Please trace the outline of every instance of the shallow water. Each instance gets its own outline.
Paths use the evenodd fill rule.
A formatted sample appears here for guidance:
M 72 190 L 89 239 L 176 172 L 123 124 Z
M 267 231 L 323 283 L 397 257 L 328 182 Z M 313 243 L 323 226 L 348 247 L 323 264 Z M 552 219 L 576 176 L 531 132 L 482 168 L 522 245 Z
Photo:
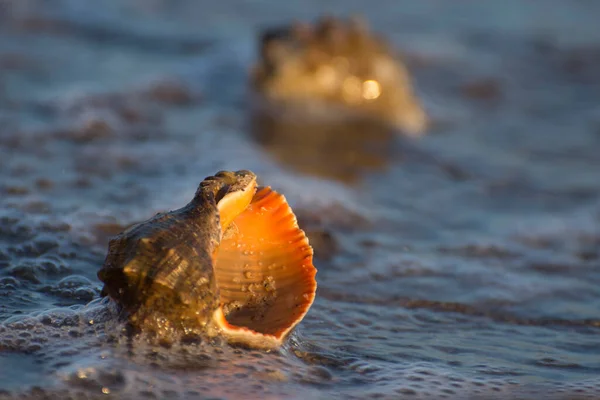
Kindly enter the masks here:
M 97 2 L 93 8 L 78 1 L 0 0 L 0 396 L 154 398 L 465 398 L 600 398 L 600 109 L 600 32 L 595 21 L 600 4 L 589 1 L 505 2 L 381 1 L 372 10 L 361 2 L 218 2 L 139 0 Z M 126 340 L 112 307 L 99 297 L 100 283 L 95 276 L 104 259 L 108 236 L 156 212 L 180 207 L 190 199 L 201 179 L 219 169 L 255 170 L 261 180 L 285 194 L 300 216 L 316 248 L 319 288 L 315 305 L 282 350 L 268 353 L 233 348 L 216 343 L 186 343 L 167 350 Z M 309 164 L 296 157 L 299 144 L 294 135 L 270 135 L 265 132 L 282 128 L 253 121 L 247 110 L 246 72 L 253 59 L 256 30 L 268 24 L 313 17 L 323 12 L 365 12 L 372 24 L 402 49 L 435 124 L 427 136 L 411 140 L 380 131 L 365 137 L 351 130 L 343 140 L 307 134 Z M 315 126 L 301 124 L 293 129 L 312 133 Z

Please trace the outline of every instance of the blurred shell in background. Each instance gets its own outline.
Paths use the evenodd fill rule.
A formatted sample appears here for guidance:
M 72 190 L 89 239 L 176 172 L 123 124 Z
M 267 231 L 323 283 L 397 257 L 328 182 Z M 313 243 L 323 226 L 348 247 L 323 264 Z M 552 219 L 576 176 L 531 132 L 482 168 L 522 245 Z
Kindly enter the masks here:
M 363 20 L 356 18 L 345 21 L 325 16 L 314 24 L 299 23 L 277 29 L 270 29 L 263 32 L 260 42 L 260 55 L 251 77 L 253 86 L 269 100 L 290 102 L 295 104 L 314 103 L 342 106 L 355 113 L 367 115 L 388 123 L 410 135 L 420 135 L 426 129 L 427 117 L 419 100 L 414 93 L 409 73 L 406 67 L 384 40 L 372 34 Z

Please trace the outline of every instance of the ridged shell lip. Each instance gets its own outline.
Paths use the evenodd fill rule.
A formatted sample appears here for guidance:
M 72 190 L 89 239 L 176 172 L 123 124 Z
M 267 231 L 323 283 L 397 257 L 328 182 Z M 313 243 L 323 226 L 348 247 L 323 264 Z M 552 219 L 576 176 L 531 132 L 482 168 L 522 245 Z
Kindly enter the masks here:
M 316 269 L 313 265 L 313 251 L 304 232 L 299 228 L 295 217 L 284 196 L 267 187 L 258 188 L 247 207 L 233 218 L 229 226 L 223 228 L 227 233 L 222 239 L 215 260 L 215 276 L 220 298 L 220 306 L 213 315 L 213 320 L 228 341 L 261 348 L 271 348 L 279 346 L 290 332 L 303 318 L 314 301 L 316 290 Z M 242 194 L 228 200 L 234 209 L 245 203 Z M 229 207 L 223 207 L 223 212 L 230 213 Z

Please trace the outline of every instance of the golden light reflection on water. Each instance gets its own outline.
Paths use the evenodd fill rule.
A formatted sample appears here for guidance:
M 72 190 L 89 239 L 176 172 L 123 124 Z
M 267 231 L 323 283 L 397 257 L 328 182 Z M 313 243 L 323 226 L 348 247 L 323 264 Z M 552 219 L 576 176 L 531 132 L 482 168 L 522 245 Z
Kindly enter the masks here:
M 370 174 L 383 172 L 397 155 L 393 145 L 396 132 L 384 124 L 379 124 L 371 119 L 359 117 L 359 112 L 353 115 L 341 114 L 337 117 L 323 120 L 297 108 L 295 115 L 289 113 L 286 118 L 281 118 L 279 113 L 273 110 L 258 110 L 251 115 L 251 129 L 252 137 L 266 152 L 283 166 L 299 173 L 342 182 L 349 185 L 357 184 Z M 363 87 L 360 79 L 358 87 Z

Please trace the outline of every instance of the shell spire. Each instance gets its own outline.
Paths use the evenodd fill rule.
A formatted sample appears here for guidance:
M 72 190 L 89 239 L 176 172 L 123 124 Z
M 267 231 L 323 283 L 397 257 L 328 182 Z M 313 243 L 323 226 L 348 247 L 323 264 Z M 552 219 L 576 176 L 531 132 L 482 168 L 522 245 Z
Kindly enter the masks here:
M 312 249 L 284 197 L 269 188 L 257 188 L 255 174 L 245 170 L 234 172 L 222 171 L 204 180 L 200 185 L 193 200 L 181 209 L 161 214 L 128 229 L 111 240 L 105 262 L 98 275 L 105 284 L 103 291 L 123 307 L 131 324 L 141 330 L 153 333 L 162 339 L 174 339 L 181 333 L 222 334 L 228 341 L 263 348 L 277 347 L 304 316 L 314 300 L 316 289 L 316 270 L 312 263 Z

